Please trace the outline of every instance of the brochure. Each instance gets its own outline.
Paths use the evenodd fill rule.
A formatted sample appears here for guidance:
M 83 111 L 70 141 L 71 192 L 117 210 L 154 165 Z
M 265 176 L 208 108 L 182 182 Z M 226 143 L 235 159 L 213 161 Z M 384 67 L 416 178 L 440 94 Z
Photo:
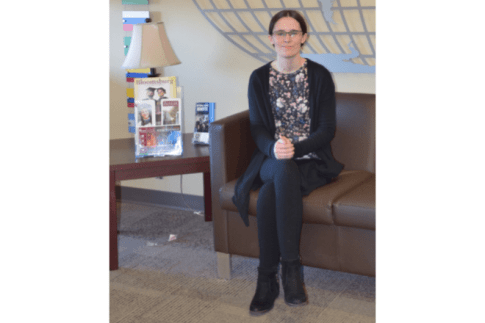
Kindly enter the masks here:
M 202 144 L 209 145 L 209 127 L 210 123 L 214 121 L 215 111 L 215 103 L 211 102 L 202 102 L 196 103 L 195 116 L 195 122 L 194 133 L 192 141 L 193 144 Z

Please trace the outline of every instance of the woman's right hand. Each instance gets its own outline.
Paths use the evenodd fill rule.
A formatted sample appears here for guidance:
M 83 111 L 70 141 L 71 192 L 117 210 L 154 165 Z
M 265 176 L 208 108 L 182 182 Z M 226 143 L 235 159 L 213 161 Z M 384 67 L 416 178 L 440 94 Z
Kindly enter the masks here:
M 280 135 L 280 138 L 276 143 L 274 147 L 274 153 L 276 158 L 279 159 L 291 159 L 294 155 L 294 146 L 289 139 L 284 136 Z

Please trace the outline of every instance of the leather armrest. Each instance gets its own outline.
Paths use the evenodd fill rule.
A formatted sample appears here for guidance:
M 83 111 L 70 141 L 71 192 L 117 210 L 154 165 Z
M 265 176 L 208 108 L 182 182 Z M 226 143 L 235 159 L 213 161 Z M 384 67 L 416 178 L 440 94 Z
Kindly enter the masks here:
M 227 211 L 222 210 L 220 203 L 220 198 L 219 189 L 228 182 L 237 178 L 243 174 L 249 164 L 253 152 L 256 146 L 250 133 L 249 122 L 249 110 L 247 110 L 213 122 L 209 125 L 210 143 L 210 157 L 211 179 L 212 205 L 212 214 L 214 233 L 214 249 L 219 252 L 229 253 L 227 230 Z
M 210 135 L 210 146 L 211 168 L 211 173 L 215 175 L 217 172 L 218 176 L 212 184 L 218 191 L 221 186 L 228 182 L 241 176 L 249 164 L 253 152 L 256 146 L 251 136 L 249 126 L 249 110 L 241 112 L 211 123 L 209 131 Z

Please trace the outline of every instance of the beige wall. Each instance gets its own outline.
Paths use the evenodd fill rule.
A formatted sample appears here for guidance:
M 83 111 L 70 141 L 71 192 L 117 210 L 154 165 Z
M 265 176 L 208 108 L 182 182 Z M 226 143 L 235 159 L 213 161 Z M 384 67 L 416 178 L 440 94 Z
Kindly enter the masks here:
M 247 84 L 250 73 L 262 63 L 240 50 L 220 34 L 205 18 L 198 10 L 192 0 L 150 0 L 148 6 L 123 6 L 120 0 L 110 0 L 110 139 L 134 137 L 127 131 L 127 115 L 131 111 L 126 105 L 126 90 L 125 71 L 121 68 L 124 58 L 123 45 L 122 10 L 149 10 L 153 22 L 163 22 L 175 53 L 183 64 L 156 70 L 164 76 L 176 76 L 178 84 L 184 88 L 184 132 L 190 132 L 194 124 L 194 108 L 196 102 L 216 102 L 216 120 L 247 109 Z M 375 93 L 375 74 L 351 74 L 335 73 L 334 77 L 338 92 Z M 160 179 L 151 179 L 122 181 L 121 185 L 126 186 L 180 193 L 180 176 L 171 176 Z M 203 196 L 202 174 L 183 175 L 183 193 Z

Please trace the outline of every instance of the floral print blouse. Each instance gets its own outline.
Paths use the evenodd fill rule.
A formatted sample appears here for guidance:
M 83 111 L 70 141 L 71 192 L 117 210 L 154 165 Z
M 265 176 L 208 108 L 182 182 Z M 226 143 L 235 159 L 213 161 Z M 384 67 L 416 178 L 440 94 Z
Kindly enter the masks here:
M 307 139 L 310 133 L 309 89 L 308 81 L 307 60 L 301 68 L 294 72 L 286 74 L 278 71 L 271 66 L 269 78 L 270 86 L 270 98 L 276 129 L 275 136 L 275 140 L 278 140 L 280 134 L 286 137 L 293 143 Z M 297 159 L 319 158 L 315 153 L 310 153 Z

